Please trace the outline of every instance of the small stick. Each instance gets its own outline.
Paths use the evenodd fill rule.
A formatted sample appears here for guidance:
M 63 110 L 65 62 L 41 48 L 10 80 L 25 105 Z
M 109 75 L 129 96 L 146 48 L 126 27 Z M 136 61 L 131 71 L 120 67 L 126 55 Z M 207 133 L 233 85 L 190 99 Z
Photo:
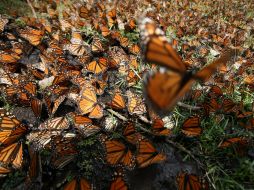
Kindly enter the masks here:
M 36 12 L 35 12 L 34 8 L 31 3 L 30 0 L 27 0 L 27 2 L 31 9 L 35 18 L 37 18 Z
M 201 109 L 201 107 L 193 106 L 180 102 L 177 103 L 178 106 L 186 108 L 192 110 L 197 110 Z
M 127 121 L 128 119 L 117 112 L 111 109 L 108 109 L 106 110 L 120 119 L 124 121 Z

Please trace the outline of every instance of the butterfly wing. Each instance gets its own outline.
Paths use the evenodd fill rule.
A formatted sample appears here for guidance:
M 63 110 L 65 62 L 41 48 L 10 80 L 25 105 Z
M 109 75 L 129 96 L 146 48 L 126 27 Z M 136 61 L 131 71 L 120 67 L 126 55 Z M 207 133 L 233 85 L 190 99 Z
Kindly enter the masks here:
M 200 118 L 197 116 L 194 116 L 190 117 L 184 121 L 182 128 L 182 132 L 187 136 L 199 136 L 201 134 L 202 130 L 200 126 Z
M 158 64 L 178 73 L 185 74 L 186 70 L 185 64 L 184 64 L 179 56 L 172 46 L 169 43 L 165 37 L 163 31 L 156 27 L 155 23 L 153 22 L 149 19 L 145 18 L 140 26 L 141 31 L 141 35 L 143 39 L 145 47 L 145 59 L 149 62 Z
M 138 147 L 137 162 L 139 167 L 141 168 L 149 166 L 151 164 L 157 163 L 165 160 L 166 158 L 166 156 L 165 155 L 158 152 L 157 151 L 151 143 L 147 140 L 141 140 Z

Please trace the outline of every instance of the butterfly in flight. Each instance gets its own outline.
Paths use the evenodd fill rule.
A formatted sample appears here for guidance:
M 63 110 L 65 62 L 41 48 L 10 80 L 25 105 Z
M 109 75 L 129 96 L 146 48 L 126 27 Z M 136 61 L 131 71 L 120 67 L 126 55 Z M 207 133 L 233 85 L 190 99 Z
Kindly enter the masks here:
M 217 59 L 207 66 L 200 70 L 194 74 L 188 72 L 185 63 L 183 62 L 178 54 L 167 40 L 165 36 L 163 31 L 156 27 L 155 23 L 149 19 L 145 18 L 140 25 L 140 27 L 143 44 L 145 48 L 144 54 L 146 61 L 151 63 L 155 63 L 160 66 L 164 67 L 168 69 L 163 72 L 157 72 L 152 75 L 147 77 L 145 84 L 145 91 L 147 95 L 147 98 L 151 104 L 158 112 L 162 112 L 167 110 L 171 110 L 175 105 L 191 88 L 193 84 L 197 81 L 206 82 L 216 70 L 219 65 L 225 64 L 229 61 L 233 53 L 232 49 L 226 52 L 218 59 Z

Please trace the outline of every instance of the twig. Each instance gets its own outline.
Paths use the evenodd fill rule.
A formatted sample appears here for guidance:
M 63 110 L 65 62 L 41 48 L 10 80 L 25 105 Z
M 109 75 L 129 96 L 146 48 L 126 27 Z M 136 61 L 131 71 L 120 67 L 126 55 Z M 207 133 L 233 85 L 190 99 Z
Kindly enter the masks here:
M 202 163 L 196 158 L 195 157 L 192 153 L 183 146 L 182 145 L 167 138 L 166 141 L 169 145 L 170 144 L 179 150 L 186 153 L 187 154 L 202 168 L 204 168 Z M 117 112 L 111 109 L 108 109 L 106 110 L 120 119 L 124 121 L 127 121 L 128 119 Z M 139 126 L 139 130 L 140 129 L 145 132 L 151 135 L 154 135 L 150 130 L 145 128 L 141 126 Z M 151 124 L 151 122 L 146 118 L 142 116 L 139 116 L 139 119 L 143 121 L 148 124 Z
M 201 109 L 201 107 L 193 106 L 180 102 L 178 102 L 177 105 L 185 108 L 193 110 L 197 110 Z
M 27 2 L 31 9 L 34 17 L 37 18 L 37 16 L 33 6 L 30 1 L 31 0 L 27 0 Z
M 128 119 L 117 112 L 111 109 L 108 109 L 106 110 L 120 119 L 124 121 L 127 121 Z
M 187 154 L 195 161 L 196 161 L 196 162 L 200 167 L 204 169 L 204 165 L 196 158 L 195 157 L 192 153 L 183 146 L 180 144 L 169 139 L 166 139 L 166 141 L 169 145 L 170 144 L 181 151 L 186 153 Z

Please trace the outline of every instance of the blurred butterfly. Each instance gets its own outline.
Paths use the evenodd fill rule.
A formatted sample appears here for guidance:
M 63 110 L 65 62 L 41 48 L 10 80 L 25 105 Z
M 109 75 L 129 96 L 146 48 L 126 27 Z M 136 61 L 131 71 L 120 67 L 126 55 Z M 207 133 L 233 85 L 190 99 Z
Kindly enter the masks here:
M 172 109 L 178 100 L 184 96 L 186 92 L 188 92 L 196 80 L 199 80 L 203 82 L 207 81 L 210 77 L 216 70 L 219 65 L 224 64 L 229 61 L 233 52 L 231 51 L 224 54 L 218 59 L 206 67 L 202 69 L 195 74 L 187 72 L 186 67 L 184 63 L 181 59 L 177 53 L 169 43 L 164 35 L 163 31 L 156 27 L 154 22 L 147 18 L 145 18 L 140 26 L 141 34 L 145 48 L 145 58 L 148 62 L 155 63 L 161 66 L 165 67 L 172 72 L 163 72 L 165 73 L 158 72 L 147 78 L 145 89 L 148 98 L 155 109 L 159 112 Z
M 144 139 L 140 141 L 138 147 L 137 159 L 138 167 L 143 168 L 155 163 L 158 163 L 165 160 L 166 158 L 167 157 L 163 154 L 158 152 L 154 147 L 147 139 Z
M 177 177 L 178 190 L 208 190 L 209 188 L 209 186 L 207 182 L 203 179 L 200 177 L 196 175 L 192 174 L 183 173 L 181 172 Z
M 78 102 L 78 106 L 81 113 L 82 114 L 88 114 L 89 112 L 89 117 L 98 119 L 102 117 L 103 115 L 103 108 L 99 105 L 97 101 L 97 97 L 94 89 L 93 86 L 89 85 L 85 85 L 82 90 L 81 93 L 81 97 L 79 101 Z
M 194 136 L 199 136 L 201 134 L 202 130 L 200 126 L 200 118 L 197 116 L 192 116 L 190 117 L 183 122 L 185 123 L 183 123 L 181 131 L 187 136 L 196 137 Z
M 18 31 L 20 35 L 20 36 L 29 41 L 29 43 L 35 46 L 39 45 L 43 37 L 44 33 L 44 31 L 42 30 L 37 30 L 32 28 L 28 26 L 23 29 L 19 29 Z
M 106 71 L 108 66 L 108 62 L 107 58 L 101 57 L 97 60 L 95 60 L 86 65 L 86 67 L 87 71 L 92 72 L 95 74 L 99 74 L 104 72 Z
M 92 186 L 91 185 L 86 179 L 82 178 L 78 179 L 74 178 L 75 179 L 72 179 L 69 183 L 65 185 L 64 190 L 92 190 Z
M 133 154 L 130 149 L 121 142 L 118 140 L 109 140 L 105 137 L 102 137 L 102 142 L 105 147 L 106 153 L 106 159 L 108 163 L 115 166 L 120 165 L 122 165 L 129 168 L 133 168 L 135 163 L 135 158 Z

